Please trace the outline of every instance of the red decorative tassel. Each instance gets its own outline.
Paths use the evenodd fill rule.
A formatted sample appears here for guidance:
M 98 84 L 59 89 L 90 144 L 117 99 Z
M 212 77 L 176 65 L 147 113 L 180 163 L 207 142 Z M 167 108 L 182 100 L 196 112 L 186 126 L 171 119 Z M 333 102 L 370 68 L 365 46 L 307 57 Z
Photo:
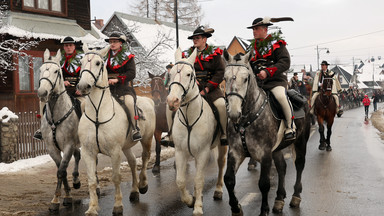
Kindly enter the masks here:
M 134 119 L 137 120 L 139 119 L 139 116 L 135 115 L 137 116 L 134 116 Z
M 292 120 L 293 119 L 296 117 L 292 116 Z
M 38 114 L 35 116 L 39 119 L 42 117 L 40 116 L 42 115 Z

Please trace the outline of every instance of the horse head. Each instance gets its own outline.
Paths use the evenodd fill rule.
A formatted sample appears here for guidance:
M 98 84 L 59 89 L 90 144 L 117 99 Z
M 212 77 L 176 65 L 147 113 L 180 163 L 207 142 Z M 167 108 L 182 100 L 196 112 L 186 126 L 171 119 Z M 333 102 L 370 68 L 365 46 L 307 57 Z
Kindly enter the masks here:
M 170 110 L 175 111 L 180 107 L 181 103 L 188 101 L 194 97 L 199 93 L 198 88 L 196 84 L 196 77 L 194 68 L 194 64 L 196 57 L 197 53 L 197 49 L 195 49 L 189 58 L 182 58 L 182 53 L 179 47 L 175 53 L 175 58 L 176 62 L 174 67 L 170 70 L 170 77 L 169 94 L 167 98 L 167 102 Z
M 159 76 L 154 75 L 149 72 L 148 73 L 149 77 L 151 80 L 151 92 L 152 98 L 156 106 L 160 104 L 160 103 L 165 101 L 161 100 L 167 96 L 167 91 L 164 84 L 164 77 L 166 73 L 165 72 Z
M 89 94 L 92 88 L 92 87 L 105 88 L 109 87 L 108 80 L 108 74 L 106 73 L 106 69 L 103 58 L 109 51 L 109 45 L 102 49 L 98 50 L 89 49 L 85 43 L 83 46 L 83 50 L 85 54 L 81 61 L 81 65 L 80 80 L 77 86 L 77 89 L 80 90 L 83 95 Z
M 234 56 L 230 55 L 225 48 L 223 56 L 226 62 L 226 67 L 224 77 L 226 84 L 225 91 L 227 106 L 227 110 L 228 116 L 233 122 L 237 123 L 239 120 L 242 114 L 243 107 L 245 103 L 250 82 L 255 82 L 255 78 L 252 72 L 251 67 L 249 62 L 252 57 L 251 52 L 246 53 L 248 54 L 243 55 L 239 53 Z
M 333 80 L 332 76 L 327 76 L 325 77 L 324 77 L 323 81 L 322 90 L 323 94 L 328 95 L 326 96 L 330 96 L 332 94 Z
M 61 55 L 60 48 L 57 52 L 55 57 L 50 56 L 50 52 L 47 48 L 44 53 L 44 63 L 40 68 L 40 72 L 39 87 L 37 91 L 37 94 L 41 102 L 47 102 L 50 96 L 55 94 L 57 95 L 65 91 L 65 88 L 61 71 L 60 63 Z

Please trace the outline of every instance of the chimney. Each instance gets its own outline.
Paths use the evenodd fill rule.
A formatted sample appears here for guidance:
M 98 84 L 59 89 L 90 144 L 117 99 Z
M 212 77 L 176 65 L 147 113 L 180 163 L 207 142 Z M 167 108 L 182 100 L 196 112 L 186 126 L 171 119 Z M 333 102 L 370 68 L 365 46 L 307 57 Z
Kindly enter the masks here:
M 97 28 L 100 29 L 104 26 L 103 19 L 96 19 L 94 23 Z

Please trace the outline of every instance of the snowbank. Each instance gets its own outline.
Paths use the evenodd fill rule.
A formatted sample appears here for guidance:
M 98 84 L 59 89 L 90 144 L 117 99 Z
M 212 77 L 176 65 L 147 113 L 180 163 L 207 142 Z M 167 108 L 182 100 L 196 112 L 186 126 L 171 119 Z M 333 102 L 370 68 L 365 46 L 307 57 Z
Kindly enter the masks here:
M 8 122 L 11 119 L 18 119 L 18 116 L 11 111 L 6 107 L 3 107 L 0 111 L 0 121 L 4 122 Z

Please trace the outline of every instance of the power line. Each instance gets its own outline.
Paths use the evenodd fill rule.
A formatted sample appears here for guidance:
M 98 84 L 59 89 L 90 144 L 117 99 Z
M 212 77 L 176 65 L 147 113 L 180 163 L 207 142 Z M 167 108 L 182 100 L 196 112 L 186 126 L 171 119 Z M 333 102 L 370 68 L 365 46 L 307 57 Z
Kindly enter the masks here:
M 372 34 L 375 34 L 380 32 L 384 32 L 384 29 L 382 30 L 377 31 L 364 34 L 353 36 L 341 39 L 339 39 L 331 41 L 321 43 L 310 45 L 305 46 L 291 49 L 289 50 L 294 50 L 306 48 L 315 46 L 320 45 L 322 45 L 336 42 L 341 41 L 347 40 L 355 38 L 364 36 Z

